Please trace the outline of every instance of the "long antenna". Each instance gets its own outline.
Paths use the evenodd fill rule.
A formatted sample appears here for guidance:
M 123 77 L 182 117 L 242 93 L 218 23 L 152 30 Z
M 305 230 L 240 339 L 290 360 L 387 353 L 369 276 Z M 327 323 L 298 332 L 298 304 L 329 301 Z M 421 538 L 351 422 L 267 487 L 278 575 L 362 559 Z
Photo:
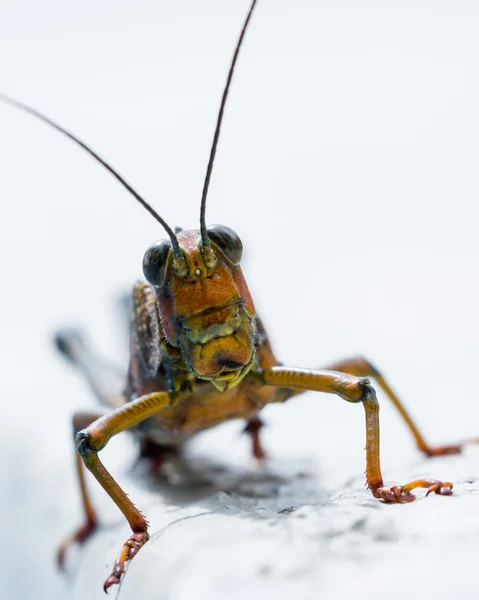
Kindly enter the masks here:
M 135 198 L 165 229 L 171 240 L 175 258 L 181 257 L 179 243 L 173 231 L 157 212 L 128 184 L 124 178 L 87 145 L 57 123 L 33 108 L 15 99 L 0 93 L 0 101 L 4 102 L 14 107 L 32 115 L 49 125 L 66 136 L 86 151 L 114 176 Z
M 224 89 L 221 103 L 218 115 L 214 137 L 209 159 L 202 195 L 200 215 L 200 222 L 202 245 L 207 247 L 210 243 L 207 232 L 205 218 L 206 204 L 206 200 L 214 162 L 217 147 L 220 133 L 224 110 L 235 66 L 237 60 L 244 36 L 257 0 L 253 0 L 249 11 L 243 26 L 233 57 L 226 84 Z

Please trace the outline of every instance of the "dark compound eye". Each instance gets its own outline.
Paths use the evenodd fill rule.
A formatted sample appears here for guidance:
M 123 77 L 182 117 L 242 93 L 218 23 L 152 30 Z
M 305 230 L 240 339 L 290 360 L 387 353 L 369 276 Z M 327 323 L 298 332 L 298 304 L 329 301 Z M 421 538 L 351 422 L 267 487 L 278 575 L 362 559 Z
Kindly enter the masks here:
M 208 227 L 207 231 L 209 239 L 217 245 L 224 255 L 232 265 L 239 265 L 243 254 L 243 247 L 240 237 L 231 229 L 222 225 L 215 225 Z
M 152 244 L 145 253 L 143 261 L 143 272 L 146 279 L 150 284 L 159 287 L 163 286 L 165 281 L 167 261 L 169 253 L 172 248 L 171 242 L 167 239 L 162 241 L 158 241 Z

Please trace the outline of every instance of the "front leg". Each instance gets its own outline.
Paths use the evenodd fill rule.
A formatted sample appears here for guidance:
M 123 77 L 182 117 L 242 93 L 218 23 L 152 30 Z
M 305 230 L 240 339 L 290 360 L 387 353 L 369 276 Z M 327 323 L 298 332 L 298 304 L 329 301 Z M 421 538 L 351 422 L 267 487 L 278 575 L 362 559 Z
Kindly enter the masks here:
M 250 375 L 258 378 L 263 384 L 282 388 L 317 391 L 336 394 L 348 402 L 362 403 L 365 411 L 366 423 L 366 471 L 367 485 L 375 497 L 382 499 L 386 502 L 403 503 L 415 500 L 415 496 L 410 492 L 414 489 L 422 487 L 428 489 L 428 493 L 432 492 L 443 495 L 451 495 L 452 483 L 426 479 L 416 480 L 402 486 L 384 486 L 380 465 L 380 448 L 379 405 L 377 401 L 375 392 L 368 379 L 358 377 L 335 371 L 317 371 L 304 369 L 280 367 L 272 367 Z
M 76 437 L 78 451 L 85 465 L 116 504 L 127 520 L 133 533 L 126 541 L 114 565 L 111 575 L 106 579 L 104 586 L 105 592 L 111 585 L 119 583 L 121 577 L 125 571 L 125 564 L 132 559 L 149 539 L 147 521 L 106 469 L 98 457 L 98 452 L 103 449 L 113 436 L 136 425 L 155 414 L 164 407 L 171 406 L 174 402 L 181 400 L 179 395 L 173 396 L 166 392 L 157 392 L 143 396 L 100 418 L 95 421 L 85 429 L 79 432 Z

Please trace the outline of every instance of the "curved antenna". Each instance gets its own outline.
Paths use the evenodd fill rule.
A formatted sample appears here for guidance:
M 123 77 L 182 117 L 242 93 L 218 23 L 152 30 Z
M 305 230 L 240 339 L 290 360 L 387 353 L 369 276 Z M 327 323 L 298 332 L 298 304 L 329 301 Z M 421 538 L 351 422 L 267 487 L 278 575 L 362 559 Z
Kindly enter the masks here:
M 157 212 L 128 184 L 125 179 L 87 145 L 81 141 L 71 133 L 52 120 L 33 108 L 4 94 L 0 94 L 0 101 L 4 102 L 14 107 L 30 114 L 36 117 L 66 136 L 86 151 L 113 175 L 164 228 L 171 239 L 174 254 L 177 259 L 181 255 L 179 243 L 173 231 Z
M 235 66 L 244 36 L 257 0 L 253 0 L 249 11 L 243 26 L 233 57 L 231 64 L 218 115 L 215 133 L 209 159 L 202 195 L 200 215 L 200 222 L 202 245 L 206 246 L 210 245 L 210 241 L 208 237 L 205 218 L 206 200 L 217 147 L 220 133 L 224 110 Z

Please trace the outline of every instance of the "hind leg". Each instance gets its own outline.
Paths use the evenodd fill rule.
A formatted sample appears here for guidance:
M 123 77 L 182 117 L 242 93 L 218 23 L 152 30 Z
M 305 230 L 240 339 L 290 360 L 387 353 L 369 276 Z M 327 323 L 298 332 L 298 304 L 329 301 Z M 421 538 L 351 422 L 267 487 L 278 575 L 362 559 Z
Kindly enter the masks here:
M 267 454 L 263 448 L 261 442 L 259 433 L 262 427 L 264 427 L 264 422 L 258 417 L 254 417 L 248 420 L 243 432 L 249 434 L 251 441 L 251 448 L 254 458 L 260 462 L 262 462 L 267 458 Z
M 125 401 L 122 394 L 125 384 L 125 372 L 96 355 L 87 345 L 81 332 L 73 329 L 66 329 L 58 332 L 55 336 L 54 341 L 57 348 L 63 356 L 77 368 L 86 381 L 91 391 L 102 405 L 115 408 L 123 405 Z

